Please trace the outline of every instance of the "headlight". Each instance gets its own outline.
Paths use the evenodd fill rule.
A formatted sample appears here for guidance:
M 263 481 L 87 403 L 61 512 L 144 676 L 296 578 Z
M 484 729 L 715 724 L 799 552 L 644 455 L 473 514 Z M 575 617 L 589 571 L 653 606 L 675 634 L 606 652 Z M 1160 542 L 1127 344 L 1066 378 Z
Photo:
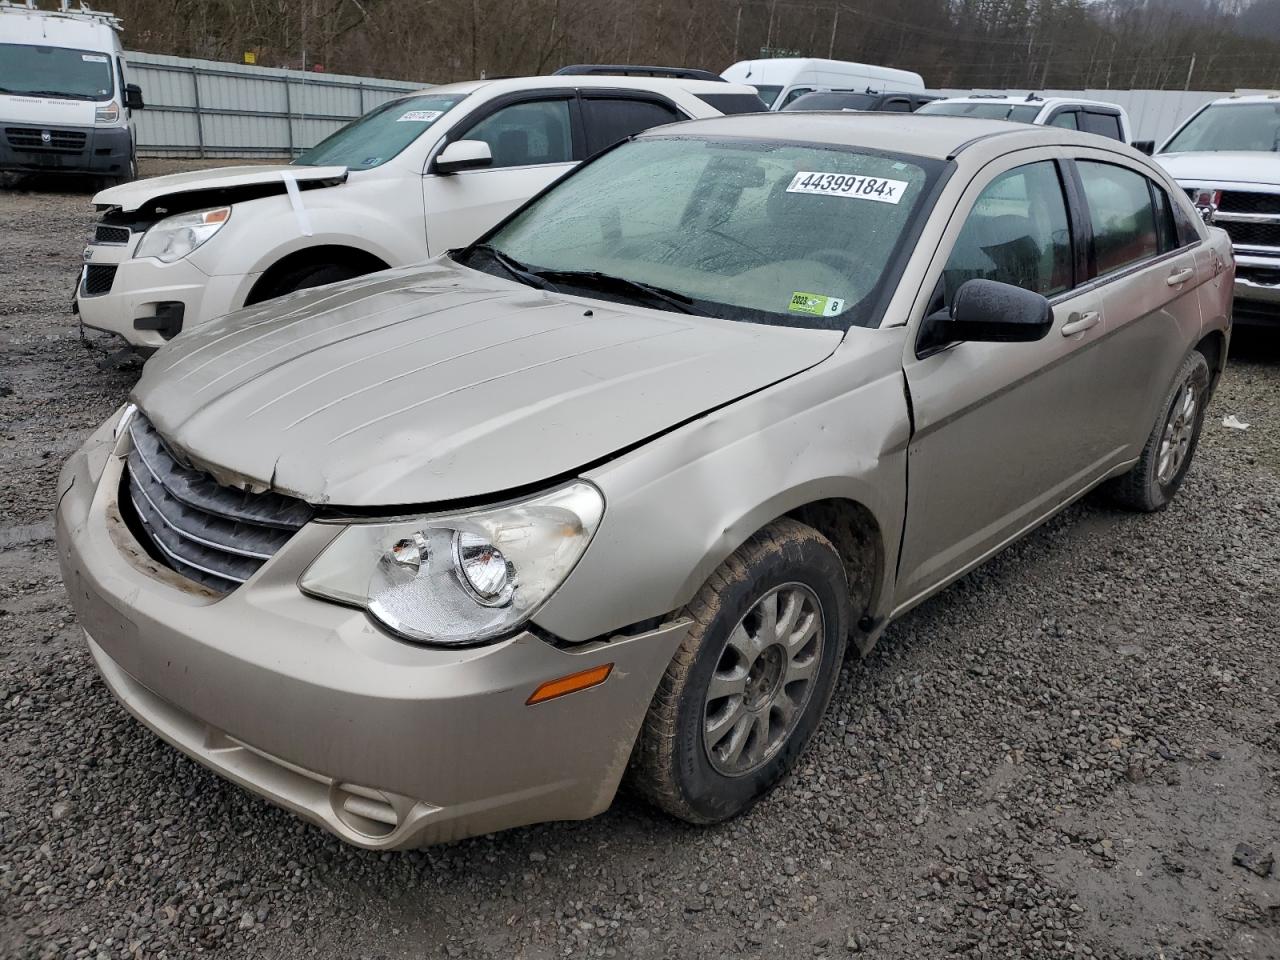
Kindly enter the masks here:
M 419 642 L 448 645 L 471 644 L 503 635 L 525 622 L 570 573 L 591 540 L 604 510 L 603 496 L 592 484 L 579 481 L 527 501 L 475 512 L 388 523 L 355 523 L 345 529 L 305 571 L 298 584 L 309 595 L 361 607 L 394 633 Z
M 113 102 L 95 108 L 95 123 L 102 124 L 113 124 L 117 122 L 120 115 L 120 111 L 118 105 Z
M 117 441 L 128 431 L 129 425 L 137 410 L 136 404 L 128 402 L 122 407 L 120 415 L 113 430 L 113 439 Z
M 175 215 L 159 221 L 146 231 L 134 254 L 136 258 L 154 257 L 166 263 L 172 263 L 186 256 L 208 240 L 229 220 L 232 209 L 228 206 Z

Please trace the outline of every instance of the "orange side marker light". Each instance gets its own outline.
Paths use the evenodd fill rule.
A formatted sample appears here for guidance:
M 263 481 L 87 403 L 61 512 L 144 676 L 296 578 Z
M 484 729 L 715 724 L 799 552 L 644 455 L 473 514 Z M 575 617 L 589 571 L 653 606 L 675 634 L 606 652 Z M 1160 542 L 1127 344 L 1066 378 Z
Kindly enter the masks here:
M 525 705 L 532 705 L 547 701 L 598 685 L 604 682 L 612 672 L 614 664 L 608 663 L 542 683 L 528 698 Z

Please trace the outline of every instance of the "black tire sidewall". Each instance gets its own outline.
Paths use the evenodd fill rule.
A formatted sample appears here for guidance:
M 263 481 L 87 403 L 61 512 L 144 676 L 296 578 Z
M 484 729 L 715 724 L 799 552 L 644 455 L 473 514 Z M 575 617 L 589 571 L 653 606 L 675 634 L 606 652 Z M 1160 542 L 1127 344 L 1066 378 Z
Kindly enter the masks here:
M 755 802 L 786 774 L 803 751 L 820 722 L 835 687 L 846 644 L 848 607 L 843 566 L 834 549 L 817 539 L 785 543 L 781 552 L 771 552 L 751 567 L 746 578 L 732 581 L 722 596 L 720 610 L 703 637 L 678 705 L 673 770 L 680 793 L 691 809 L 708 822 L 717 822 L 735 816 Z M 798 724 L 777 754 L 760 769 L 739 777 L 725 777 L 712 767 L 703 744 L 703 725 L 706 691 L 730 631 L 758 599 L 774 588 L 795 581 L 815 591 L 824 618 L 824 642 L 817 682 Z

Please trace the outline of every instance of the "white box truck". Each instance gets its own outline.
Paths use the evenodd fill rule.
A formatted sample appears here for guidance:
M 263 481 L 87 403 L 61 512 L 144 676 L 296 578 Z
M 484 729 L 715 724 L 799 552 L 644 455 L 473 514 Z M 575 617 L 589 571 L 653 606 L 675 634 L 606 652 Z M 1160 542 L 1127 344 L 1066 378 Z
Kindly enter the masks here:
M 720 74 L 725 80 L 754 86 L 765 105 L 772 110 L 781 110 L 798 97 L 818 90 L 849 90 L 877 93 L 925 91 L 922 75 L 909 71 L 870 64 L 815 58 L 763 58 L 735 63 Z
M 0 171 L 93 174 L 115 183 L 136 178 L 136 154 L 132 112 L 144 106 L 140 88 L 126 81 L 126 66 L 119 38 L 121 22 L 111 14 L 94 11 L 84 4 L 73 9 L 67 0 L 55 11 L 42 10 L 31 0 L 21 4 L 0 2 L 0 166 Z

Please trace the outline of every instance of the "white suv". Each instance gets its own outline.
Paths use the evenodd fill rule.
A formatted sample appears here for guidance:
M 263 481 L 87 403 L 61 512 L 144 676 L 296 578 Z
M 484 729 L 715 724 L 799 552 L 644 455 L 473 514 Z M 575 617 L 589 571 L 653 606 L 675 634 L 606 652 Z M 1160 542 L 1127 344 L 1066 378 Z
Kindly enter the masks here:
M 1041 97 L 1031 94 L 1026 96 L 1011 96 L 981 95 L 938 100 L 922 105 L 917 112 L 924 114 L 939 114 L 1014 121 L 1076 130 L 1099 135 L 1128 144 L 1132 142 L 1131 126 L 1126 111 L 1117 104 L 1095 101 L 1054 97 Z
M 229 167 L 154 178 L 103 190 L 93 200 L 105 213 L 86 248 L 75 306 L 85 326 L 119 334 L 135 347 L 155 348 L 182 331 L 243 306 L 302 289 L 424 259 L 468 243 L 585 158 L 644 129 L 677 121 L 761 108 L 753 88 L 721 81 L 611 76 L 553 76 L 458 83 L 430 88 L 386 103 L 311 148 L 291 164 Z

